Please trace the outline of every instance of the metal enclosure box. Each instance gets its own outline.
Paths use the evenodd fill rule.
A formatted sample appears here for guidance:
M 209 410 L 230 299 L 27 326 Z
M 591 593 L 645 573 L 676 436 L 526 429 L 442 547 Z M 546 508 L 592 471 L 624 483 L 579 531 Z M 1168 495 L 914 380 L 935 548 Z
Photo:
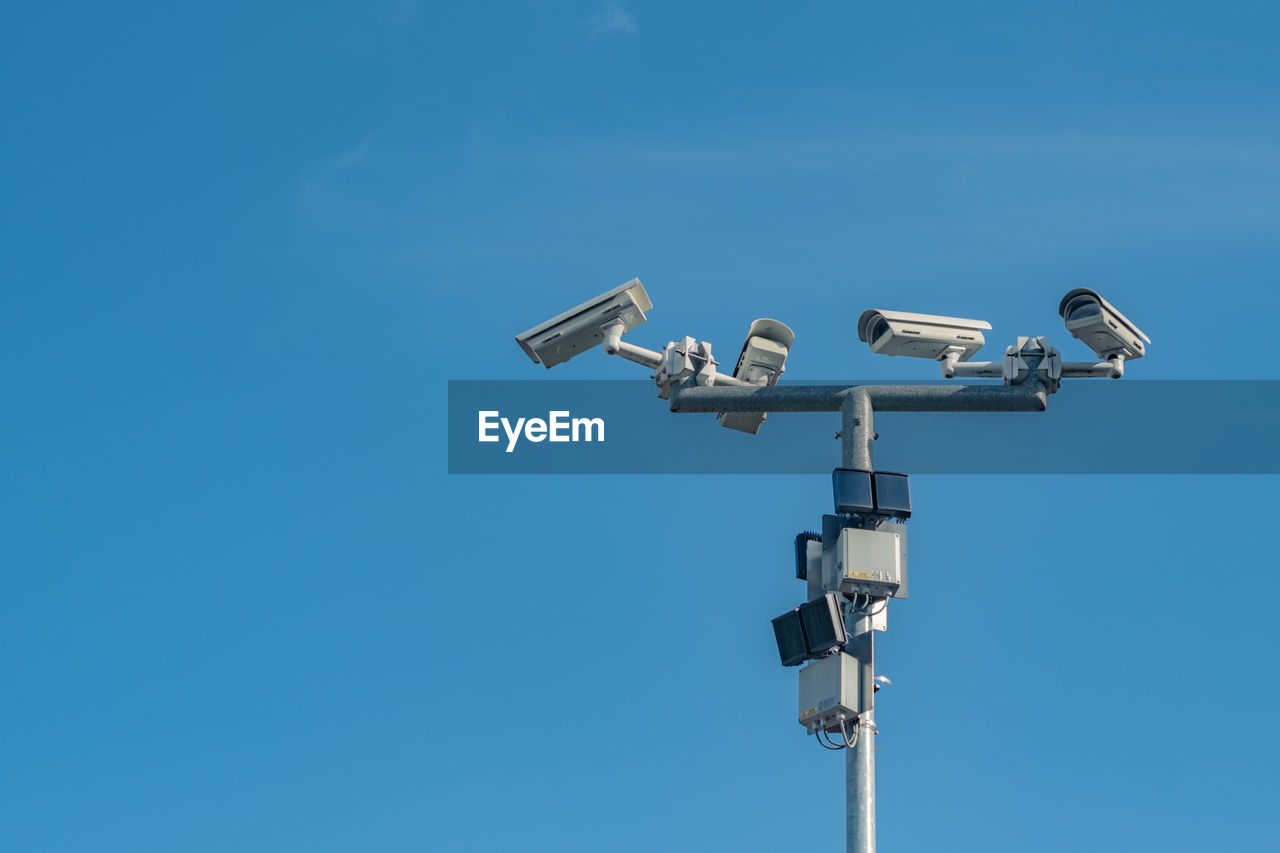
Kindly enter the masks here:
M 840 533 L 836 555 L 838 576 L 840 580 L 840 591 L 846 593 L 862 593 L 874 596 L 892 596 L 902 583 L 904 565 L 901 538 L 896 532 L 845 527 Z
M 857 716 L 859 707 L 859 665 L 857 659 L 842 652 L 813 661 L 799 672 L 799 723 L 811 731 L 824 730 L 839 730 L 841 722 L 849 722 Z
M 844 561 L 842 547 L 842 532 L 847 529 L 853 529 L 894 533 L 898 537 L 900 574 L 898 587 L 891 595 L 895 598 L 908 598 L 907 525 L 900 519 L 889 520 L 881 519 L 855 521 L 847 516 L 824 515 L 822 519 L 821 590 L 814 590 L 814 573 L 809 574 L 809 598 L 817 597 L 823 591 L 840 592 L 853 588 L 854 580 L 850 579 L 848 585 L 844 584 L 843 571 Z

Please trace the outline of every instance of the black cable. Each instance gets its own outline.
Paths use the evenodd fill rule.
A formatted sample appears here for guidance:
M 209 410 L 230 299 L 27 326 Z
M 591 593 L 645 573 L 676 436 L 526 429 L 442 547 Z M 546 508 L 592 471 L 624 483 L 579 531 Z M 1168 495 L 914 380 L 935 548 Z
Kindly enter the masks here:
M 826 734 L 824 730 L 819 730 L 815 732 L 815 738 L 823 748 L 828 750 L 837 751 L 845 747 L 838 745 L 829 740 L 824 741 L 823 736 Z

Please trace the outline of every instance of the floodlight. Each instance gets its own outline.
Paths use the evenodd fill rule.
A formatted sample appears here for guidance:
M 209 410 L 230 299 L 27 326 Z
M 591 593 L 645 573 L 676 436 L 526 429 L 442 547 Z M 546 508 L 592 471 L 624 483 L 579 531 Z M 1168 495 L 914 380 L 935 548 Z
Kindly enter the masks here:
M 901 473 L 878 471 L 873 473 L 873 478 L 876 512 L 882 515 L 888 515 L 904 518 L 910 518 L 911 508 L 908 476 Z
M 909 519 L 911 512 L 907 475 L 890 472 L 873 472 L 859 469 L 835 468 L 832 475 L 835 509 L 837 513 L 852 515 L 884 515 Z
M 645 322 L 645 311 L 651 310 L 652 304 L 638 277 L 516 336 L 515 340 L 534 362 L 543 364 L 548 369 L 602 343 L 609 328 L 621 324 L 623 333 Z
M 772 620 L 773 627 L 781 661 L 784 666 L 796 666 L 804 662 L 809 656 L 798 607 Z
M 806 646 L 811 657 L 819 656 L 832 649 L 843 646 L 848 640 L 839 599 L 835 594 L 827 593 L 799 607 L 798 610 L 804 631 Z
M 871 471 L 843 468 L 835 468 L 832 475 L 835 511 L 844 514 L 867 514 L 875 512 L 875 505 Z
M 795 666 L 807 659 L 823 656 L 832 649 L 841 647 L 849 640 L 844 624 L 840 597 L 833 593 L 826 593 L 772 620 L 781 661 L 784 666 Z

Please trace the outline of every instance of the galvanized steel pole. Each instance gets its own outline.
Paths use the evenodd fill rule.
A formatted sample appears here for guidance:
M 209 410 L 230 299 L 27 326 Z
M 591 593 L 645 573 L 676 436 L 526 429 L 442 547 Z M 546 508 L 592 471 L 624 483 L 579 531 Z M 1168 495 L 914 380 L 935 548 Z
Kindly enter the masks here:
M 846 749 L 846 853 L 872 853 L 876 850 L 874 683 L 874 632 L 872 616 L 851 612 L 846 627 L 851 640 L 846 649 L 859 663 L 859 715 L 855 745 Z M 842 406 L 842 467 L 873 470 L 872 443 L 875 439 L 873 408 L 870 395 L 864 387 L 854 387 L 844 398 Z
M 674 390 L 670 407 L 672 412 L 842 412 L 841 455 L 843 467 L 873 471 L 874 411 L 914 412 L 1040 412 L 1047 408 L 1047 390 L 1035 374 L 1020 385 L 860 385 L 723 387 L 685 385 Z M 875 794 L 874 639 L 872 616 L 852 613 L 846 626 L 851 639 L 844 650 L 859 661 L 860 718 L 856 743 L 846 751 L 846 845 L 848 853 L 874 853 L 876 846 Z

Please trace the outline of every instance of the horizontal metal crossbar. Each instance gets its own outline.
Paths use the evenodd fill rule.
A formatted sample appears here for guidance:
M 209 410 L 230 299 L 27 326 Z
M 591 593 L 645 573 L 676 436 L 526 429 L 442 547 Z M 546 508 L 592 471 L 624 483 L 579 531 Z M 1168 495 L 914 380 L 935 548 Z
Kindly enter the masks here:
M 1042 385 L 1033 381 L 1014 386 L 976 385 L 822 385 L 739 387 L 712 387 L 702 386 L 679 388 L 672 393 L 670 410 L 679 413 L 714 412 L 832 412 L 843 410 L 847 398 L 857 393 L 865 393 L 874 411 L 885 412 L 1038 412 L 1047 409 L 1047 395 Z

